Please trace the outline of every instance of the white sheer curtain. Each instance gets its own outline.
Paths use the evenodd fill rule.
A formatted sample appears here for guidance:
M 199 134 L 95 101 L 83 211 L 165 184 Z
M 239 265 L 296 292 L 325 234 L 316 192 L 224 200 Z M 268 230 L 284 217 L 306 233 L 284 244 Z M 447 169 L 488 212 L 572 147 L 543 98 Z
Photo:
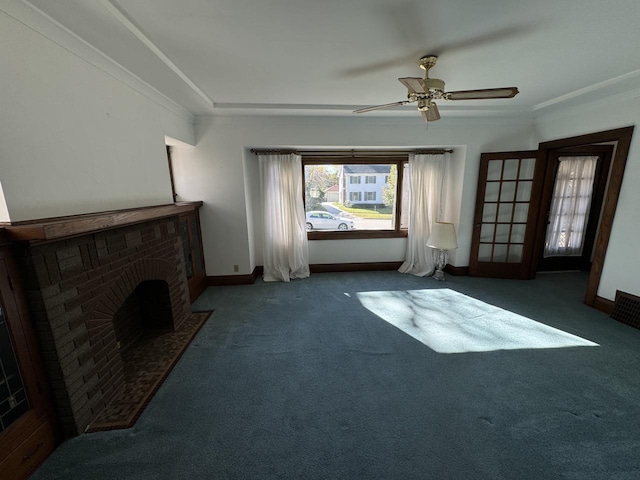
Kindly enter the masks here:
M 556 178 L 545 244 L 544 257 L 561 256 L 578 256 L 582 255 L 584 236 L 590 209 L 597 161 L 598 156 L 588 157 L 560 157 L 558 170 Z
M 293 278 L 305 278 L 309 276 L 309 257 L 303 195 L 301 156 L 293 154 L 288 155 L 259 155 L 262 200 L 264 224 L 263 262 L 264 270 L 263 277 L 265 281 L 288 281 Z
M 414 155 L 410 156 L 405 175 L 404 185 L 409 191 L 408 202 L 409 206 L 408 229 L 406 260 L 398 270 L 403 273 L 409 273 L 419 276 L 425 276 L 433 273 L 435 266 L 432 250 L 426 244 L 433 223 L 441 219 L 442 213 L 442 197 L 445 168 L 445 153 L 435 155 Z

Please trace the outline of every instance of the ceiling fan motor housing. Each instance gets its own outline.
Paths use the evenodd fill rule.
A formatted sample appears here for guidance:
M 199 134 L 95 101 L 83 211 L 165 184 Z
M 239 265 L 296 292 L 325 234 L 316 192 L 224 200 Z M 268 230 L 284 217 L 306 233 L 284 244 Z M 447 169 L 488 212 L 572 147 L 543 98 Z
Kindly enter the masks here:
M 445 87 L 445 83 L 443 80 L 434 78 L 426 78 L 424 79 L 425 91 L 438 91 L 443 92 Z
M 426 55 L 420 59 L 420 68 L 425 69 L 424 87 L 424 91 L 428 93 L 428 98 L 442 98 L 445 87 L 445 83 L 443 80 L 435 78 L 429 78 L 429 69 L 433 67 L 436 63 L 437 59 L 437 55 Z

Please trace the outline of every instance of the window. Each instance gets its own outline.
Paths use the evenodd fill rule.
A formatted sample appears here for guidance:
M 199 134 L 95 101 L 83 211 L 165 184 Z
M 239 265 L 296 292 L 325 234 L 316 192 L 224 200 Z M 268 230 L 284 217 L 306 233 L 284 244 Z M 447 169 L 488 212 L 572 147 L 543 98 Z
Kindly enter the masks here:
M 402 183 L 408 158 L 407 154 L 347 156 L 331 155 L 315 156 L 302 154 L 305 194 L 305 208 L 309 220 L 312 212 L 326 212 L 334 217 L 334 221 L 314 224 L 310 219 L 311 227 L 307 226 L 309 239 L 362 238 L 378 238 L 407 236 L 407 214 L 403 212 L 407 199 L 403 192 Z M 385 183 L 379 182 L 377 178 L 386 179 Z M 363 192 L 363 183 L 368 185 Z

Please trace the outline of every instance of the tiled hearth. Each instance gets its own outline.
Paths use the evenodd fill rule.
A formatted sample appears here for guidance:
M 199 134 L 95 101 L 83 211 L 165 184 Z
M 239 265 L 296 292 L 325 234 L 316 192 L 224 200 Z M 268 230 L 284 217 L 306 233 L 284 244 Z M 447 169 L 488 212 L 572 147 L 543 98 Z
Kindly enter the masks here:
M 174 331 L 190 316 L 190 303 L 181 238 L 179 234 L 177 216 L 166 216 L 136 223 L 91 230 L 90 226 L 72 229 L 70 236 L 63 232 L 21 242 L 19 251 L 32 319 L 39 337 L 41 349 L 60 420 L 66 437 L 84 432 L 106 406 L 125 388 L 122 351 L 133 344 L 148 331 Z
M 209 316 L 211 312 L 197 312 L 191 314 L 187 320 L 175 331 L 158 335 L 148 334 L 136 342 L 133 348 L 129 348 L 120 352 L 124 362 L 124 374 L 126 381 L 125 390 L 107 406 L 89 426 L 87 432 L 93 432 L 132 427 L 171 370 Z

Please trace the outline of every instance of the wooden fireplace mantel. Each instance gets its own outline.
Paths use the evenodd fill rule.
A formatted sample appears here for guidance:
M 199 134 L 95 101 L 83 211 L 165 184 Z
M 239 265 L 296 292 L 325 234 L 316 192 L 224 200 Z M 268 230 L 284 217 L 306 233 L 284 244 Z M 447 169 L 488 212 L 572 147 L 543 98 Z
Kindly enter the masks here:
M 16 241 L 50 241 L 84 234 L 88 234 L 100 231 L 182 214 L 197 210 L 202 206 L 204 202 L 182 202 L 171 204 L 94 213 L 19 222 L 1 224 L 0 228 L 5 230 L 7 240 Z

